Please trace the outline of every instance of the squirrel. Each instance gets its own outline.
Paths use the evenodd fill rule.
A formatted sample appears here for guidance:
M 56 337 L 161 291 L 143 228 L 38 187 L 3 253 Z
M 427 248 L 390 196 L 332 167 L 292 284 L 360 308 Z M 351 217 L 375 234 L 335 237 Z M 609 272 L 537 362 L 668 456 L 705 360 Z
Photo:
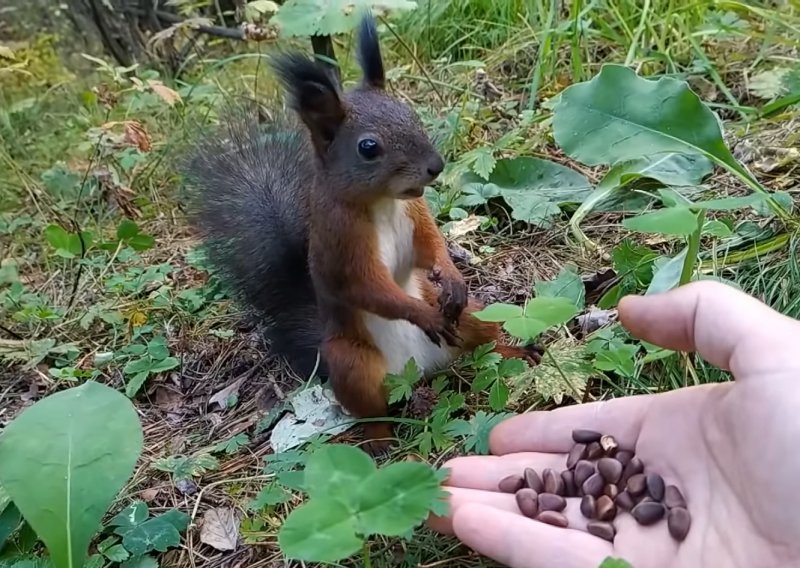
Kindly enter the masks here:
M 400 373 L 411 357 L 426 376 L 446 368 L 461 355 L 491 341 L 500 355 L 539 363 L 541 353 L 537 346 L 517 347 L 502 342 L 500 325 L 473 316 L 484 305 L 468 295 L 465 280 L 449 256 L 447 247 L 422 194 L 443 170 L 445 163 L 410 106 L 387 92 L 383 61 L 374 20 L 367 13 L 358 27 L 357 56 L 364 77 L 359 85 L 344 93 L 330 69 L 295 51 L 273 56 L 271 65 L 284 88 L 294 117 L 283 114 L 271 117 L 266 131 L 253 120 L 230 119 L 224 126 L 222 136 L 200 139 L 184 172 L 195 197 L 194 223 L 207 245 L 211 264 L 235 294 L 262 317 L 273 352 L 282 355 L 297 374 L 308 375 L 317 367 L 320 375 L 329 378 L 336 400 L 355 418 L 387 418 L 388 406 L 384 381 L 387 373 Z M 365 449 L 374 456 L 391 448 L 393 431 L 389 422 L 373 421 L 364 423 Z

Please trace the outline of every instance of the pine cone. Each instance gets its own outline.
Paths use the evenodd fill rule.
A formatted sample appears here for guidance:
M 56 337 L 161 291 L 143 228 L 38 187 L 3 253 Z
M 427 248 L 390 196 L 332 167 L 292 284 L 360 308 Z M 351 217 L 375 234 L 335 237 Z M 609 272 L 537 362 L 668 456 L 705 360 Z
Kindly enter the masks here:
M 428 418 L 438 401 L 438 395 L 433 389 L 428 386 L 420 386 L 414 390 L 410 401 L 408 405 L 408 412 L 413 418 L 420 419 Z

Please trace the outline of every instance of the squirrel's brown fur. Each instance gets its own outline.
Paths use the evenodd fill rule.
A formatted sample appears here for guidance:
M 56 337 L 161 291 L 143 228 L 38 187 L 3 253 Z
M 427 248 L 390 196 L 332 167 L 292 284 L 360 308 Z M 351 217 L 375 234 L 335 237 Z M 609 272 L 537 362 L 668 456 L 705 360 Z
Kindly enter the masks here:
M 428 373 L 442 369 L 465 351 L 494 340 L 502 356 L 532 359 L 532 350 L 502 345 L 499 325 L 478 320 L 472 314 L 482 306 L 467 296 L 465 281 L 450 258 L 443 239 L 422 195 L 425 186 L 435 181 L 445 164 L 434 148 L 412 108 L 386 93 L 383 66 L 374 22 L 366 16 L 359 31 L 359 60 L 365 75 L 361 85 L 344 94 L 328 69 L 298 54 L 282 55 L 273 64 L 289 95 L 289 103 L 307 128 L 307 139 L 290 132 L 285 140 L 265 143 L 251 127 L 229 133 L 234 143 L 203 144 L 187 173 L 199 191 L 198 223 L 210 245 L 215 263 L 246 302 L 259 309 L 272 331 L 273 344 L 299 369 L 308 370 L 312 346 L 321 348 L 324 375 L 329 375 L 336 397 L 346 410 L 358 418 L 384 417 L 388 411 L 384 380 L 387 372 L 398 373 L 411 356 Z M 372 451 L 384 450 L 393 431 L 387 422 L 370 422 L 364 427 Z M 226 179 L 214 170 L 221 167 L 235 178 Z M 234 172 L 238 166 L 259 172 Z

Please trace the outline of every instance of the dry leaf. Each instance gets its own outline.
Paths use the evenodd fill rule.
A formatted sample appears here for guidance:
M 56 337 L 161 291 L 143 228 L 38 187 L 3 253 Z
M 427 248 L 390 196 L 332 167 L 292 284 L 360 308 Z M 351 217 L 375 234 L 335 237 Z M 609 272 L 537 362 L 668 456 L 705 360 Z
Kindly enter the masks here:
M 140 498 L 144 501 L 148 503 L 155 501 L 159 494 L 161 490 L 158 488 L 149 488 L 142 490 L 139 494 Z
M 205 514 L 200 533 L 200 541 L 218 550 L 223 551 L 235 550 L 239 536 L 239 521 L 234 510 L 226 507 L 221 507 L 208 510 Z
M 469 215 L 469 216 L 461 220 L 456 221 L 450 224 L 449 235 L 454 238 L 458 238 L 476 230 L 480 227 L 481 221 L 479 217 L 475 215 Z
M 231 397 L 237 397 L 242 383 L 249 376 L 246 374 L 228 386 L 214 394 L 209 400 L 209 405 L 217 404 L 224 409 L 228 407 L 228 402 Z
M 166 86 L 160 81 L 150 79 L 152 80 L 148 80 L 148 85 L 153 91 L 156 94 L 169 105 L 173 105 L 177 102 L 181 102 L 182 99 L 178 93 L 172 89 Z
M 151 148 L 151 139 L 140 123 L 133 121 L 127 121 L 125 124 L 125 136 L 124 141 L 129 144 L 136 146 L 141 152 L 148 152 Z

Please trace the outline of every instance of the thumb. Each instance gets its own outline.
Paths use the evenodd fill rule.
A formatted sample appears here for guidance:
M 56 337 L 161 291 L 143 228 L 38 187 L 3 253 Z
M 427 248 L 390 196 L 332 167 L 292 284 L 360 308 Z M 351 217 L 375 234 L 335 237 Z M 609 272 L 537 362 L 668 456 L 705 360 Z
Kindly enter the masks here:
M 796 339 L 800 334 L 800 323 L 777 312 L 756 299 L 730 286 L 712 281 L 702 281 L 689 284 L 665 293 L 651 296 L 627 296 L 619 302 L 619 315 L 621 322 L 634 336 L 667 349 L 697 353 L 709 362 L 738 376 L 797 368 L 799 364 L 794 354 Z

